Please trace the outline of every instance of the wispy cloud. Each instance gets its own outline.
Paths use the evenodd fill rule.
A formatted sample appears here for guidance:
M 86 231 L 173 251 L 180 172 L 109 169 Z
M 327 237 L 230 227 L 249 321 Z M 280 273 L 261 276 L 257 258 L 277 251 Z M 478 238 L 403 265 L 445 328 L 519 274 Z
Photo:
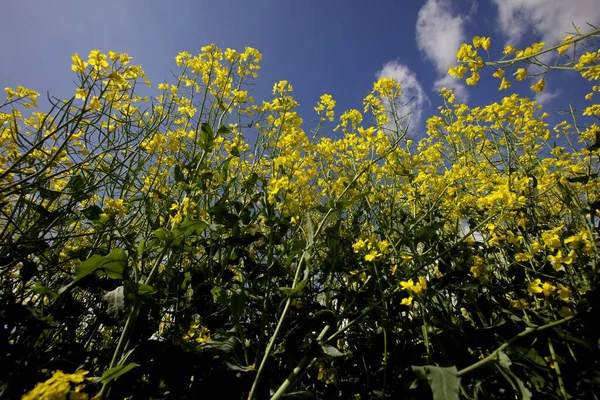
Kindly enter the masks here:
M 551 100 L 559 96 L 559 92 L 558 90 L 554 92 L 545 91 L 537 93 L 535 97 L 535 101 L 540 104 L 545 105 Z
M 447 75 L 447 68 L 456 64 L 456 53 L 460 46 L 465 40 L 464 24 L 466 20 L 466 16 L 456 15 L 449 0 L 428 0 L 419 12 L 416 27 L 416 39 L 418 47 L 424 56 L 434 64 L 438 77 L 434 84 L 434 89 L 438 90 L 443 87 L 453 89 L 458 100 L 467 102 L 467 92 L 462 84 L 454 78 Z
M 420 125 L 424 108 L 429 106 L 430 102 L 417 77 L 416 73 L 407 66 L 397 61 L 392 61 L 385 64 L 381 70 L 377 72 L 377 78 L 393 78 L 402 84 L 402 95 L 404 107 L 400 112 L 400 118 L 410 113 L 411 126 L 415 127 Z
M 585 31 L 589 29 L 586 23 L 596 25 L 600 23 L 600 6 L 597 0 L 492 0 L 498 8 L 498 21 L 500 27 L 510 43 L 514 45 L 520 41 L 525 33 L 531 31 L 540 36 L 548 44 L 559 42 L 570 32 L 574 31 L 573 24 Z

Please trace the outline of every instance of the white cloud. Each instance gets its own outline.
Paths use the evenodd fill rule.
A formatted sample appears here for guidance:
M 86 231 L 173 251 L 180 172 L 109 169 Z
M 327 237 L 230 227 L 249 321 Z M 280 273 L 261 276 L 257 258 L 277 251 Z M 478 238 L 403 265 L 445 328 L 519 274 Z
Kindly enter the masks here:
M 397 61 L 392 61 L 385 64 L 381 70 L 377 72 L 377 78 L 392 78 L 401 83 L 402 87 L 401 89 L 403 104 L 406 104 L 404 109 L 400 110 L 400 118 L 410 112 L 411 126 L 418 126 L 421 122 L 422 113 L 424 108 L 429 106 L 430 102 L 415 73 L 407 66 Z
M 555 98 L 559 95 L 559 91 L 551 92 L 550 92 L 546 90 L 536 94 L 535 99 L 536 102 L 540 104 L 545 105 L 551 100 Z
M 462 84 L 454 78 L 447 75 L 448 67 L 456 65 L 456 53 L 465 39 L 464 25 L 466 17 L 455 14 L 448 0 L 428 0 L 419 12 L 416 27 L 416 41 L 420 50 L 435 66 L 438 76 L 434 86 L 437 91 L 442 87 L 453 89 L 458 100 L 462 102 L 467 102 L 467 92 Z
M 434 89 L 439 91 L 440 89 L 445 88 L 453 90 L 454 93 L 457 100 L 460 102 L 466 103 L 468 99 L 468 92 L 465 86 L 459 80 L 452 76 L 448 75 L 437 79 L 434 83 Z
M 500 27 L 507 37 L 509 43 L 516 45 L 524 34 L 530 30 L 539 35 L 548 45 L 561 41 L 570 32 L 574 32 L 573 23 L 585 32 L 591 28 L 586 23 L 596 25 L 600 23 L 600 5 L 597 0 L 492 0 L 498 6 L 498 20 Z

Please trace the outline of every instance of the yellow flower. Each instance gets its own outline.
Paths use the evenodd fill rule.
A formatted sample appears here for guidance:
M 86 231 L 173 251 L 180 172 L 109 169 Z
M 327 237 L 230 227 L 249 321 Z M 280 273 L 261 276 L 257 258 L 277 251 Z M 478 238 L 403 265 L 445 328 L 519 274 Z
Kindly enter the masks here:
M 460 48 L 456 55 L 457 55 L 457 59 L 460 61 L 468 61 L 469 59 L 473 59 L 477 54 L 477 52 L 473 49 L 471 45 L 465 44 L 463 43 Z
M 468 70 L 464 65 L 460 65 L 458 66 L 449 68 L 448 73 L 450 76 L 454 76 L 460 79 L 462 79 L 464 75 Z
M 119 58 L 119 54 L 114 51 L 109 51 L 108 54 L 108 58 L 112 61 L 114 62 L 118 60 Z
M 369 252 L 369 253 L 365 255 L 364 259 L 366 260 L 364 261 L 370 261 L 368 262 L 374 261 L 374 260 L 382 255 L 381 253 L 377 252 L 377 250 L 373 249 Z
M 411 296 L 407 298 L 403 298 L 401 302 L 401 305 L 409 306 L 410 307 L 412 305 L 413 297 Z
M 506 71 L 502 69 L 498 69 L 493 73 L 493 77 L 498 78 L 502 78 L 504 76 L 505 72 Z
M 500 83 L 499 90 L 503 90 L 511 87 L 511 83 L 506 78 L 502 78 L 501 85 Z
M 355 253 L 357 253 L 362 250 L 366 247 L 366 243 L 364 240 L 360 239 L 355 243 L 353 245 L 353 249 Z
M 557 48 L 557 51 L 559 55 L 561 55 L 567 51 L 570 48 L 571 44 L 567 44 Z M 563 43 L 567 42 L 573 39 L 573 37 L 569 35 L 570 36 L 566 36 L 563 40 Z
M 80 99 L 84 100 L 86 98 L 87 94 L 87 92 L 82 88 L 78 88 L 77 90 L 76 88 L 76 93 L 75 97 L 76 99 Z
M 422 276 L 420 276 L 419 279 L 419 285 L 420 285 L 422 290 L 426 290 L 427 288 L 427 283 L 426 279 Z
M 552 264 L 555 270 L 559 270 L 563 269 L 563 265 L 570 265 L 573 261 L 576 256 L 574 250 L 571 250 L 567 256 L 563 256 L 561 250 L 558 250 L 555 255 L 549 255 L 547 258 Z
M 572 316 L 573 314 L 573 312 L 568 307 L 564 306 L 558 311 L 559 315 L 563 318 L 566 318 Z
M 108 62 L 106 60 L 106 55 L 101 53 L 99 50 L 93 50 L 89 53 L 88 58 L 88 63 L 93 66 L 98 71 L 104 68 L 108 68 L 109 66 Z
M 480 78 L 479 73 L 475 71 L 473 71 L 471 77 L 466 79 L 467 86 L 468 85 L 476 85 Z
M 529 292 L 533 294 L 543 293 L 543 290 L 541 286 L 541 280 L 539 279 L 535 279 L 534 281 L 529 283 L 528 288 Z
M 61 371 L 55 371 L 52 377 L 45 381 L 46 382 L 39 383 L 30 391 L 24 395 L 21 400 L 53 399 L 65 399 L 68 394 L 70 398 L 76 398 L 70 393 L 74 389 L 75 395 L 80 399 L 87 399 L 89 396 L 80 393 L 85 396 L 77 396 L 83 385 L 79 385 L 89 378 L 84 377 L 89 372 L 81 370 L 72 374 L 66 374 Z
M 529 253 L 516 253 L 515 255 L 515 259 L 517 262 L 521 262 L 530 260 L 533 258 L 533 254 Z
M 389 248 L 390 244 L 387 240 L 384 240 L 378 243 L 378 248 L 379 246 L 380 251 L 384 252 Z
M 507 45 L 506 47 L 505 45 L 503 52 L 505 56 L 510 54 L 514 52 L 516 50 L 513 46 L 509 45 Z
M 400 283 L 401 287 L 405 290 L 412 290 L 414 283 L 412 279 L 408 280 L 410 281 L 401 281 Z
M 557 291 L 559 295 L 561 300 L 565 302 L 573 302 L 572 298 L 573 294 L 570 288 L 567 287 L 561 284 L 558 285 L 558 289 Z
M 477 36 L 473 38 L 473 45 L 476 49 L 477 48 L 481 46 L 484 50 L 488 51 L 491 43 L 489 37 L 481 37 Z
M 541 92 L 545 87 L 545 82 L 544 78 L 542 78 L 536 83 L 530 87 L 533 91 L 537 92 Z
M 84 73 L 88 63 L 83 61 L 80 57 L 78 53 L 75 53 L 71 58 L 73 62 L 73 64 L 71 67 L 74 72 Z
M 544 283 L 542 286 L 542 291 L 545 297 L 546 296 L 550 296 L 556 289 L 556 287 L 550 283 L 548 282 L 544 282 Z
M 516 76 L 516 80 L 519 81 L 524 80 L 527 76 L 527 70 L 524 68 L 518 68 L 516 72 L 513 74 Z

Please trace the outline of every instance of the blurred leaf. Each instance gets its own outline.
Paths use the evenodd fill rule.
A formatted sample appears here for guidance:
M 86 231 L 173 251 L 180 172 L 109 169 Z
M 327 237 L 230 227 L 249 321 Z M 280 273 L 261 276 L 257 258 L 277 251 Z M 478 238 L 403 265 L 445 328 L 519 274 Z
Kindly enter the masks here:
M 460 377 L 457 376 L 457 370 L 455 366 L 446 368 L 429 365 L 427 366 L 412 366 L 411 368 L 414 373 L 420 378 L 428 381 L 432 391 L 434 400 L 459 400 L 459 393 Z
M 341 357 L 345 355 L 345 354 L 338 350 L 335 346 L 322 344 L 321 347 L 324 353 L 329 356 L 332 357 Z
M 279 290 L 286 295 L 290 297 L 293 297 L 299 294 L 304 288 L 307 284 L 309 279 L 305 279 L 301 281 L 293 288 L 287 287 L 280 287 Z
M 212 151 L 214 144 L 214 140 L 215 136 L 212 127 L 208 123 L 204 122 L 201 125 L 201 130 L 199 139 L 200 143 L 200 147 L 206 152 Z
M 92 221 L 96 221 L 100 219 L 100 216 L 103 212 L 102 208 L 96 205 L 92 205 L 85 208 L 81 211 L 84 216 L 89 220 Z
M 312 392 L 306 391 L 296 391 L 298 392 L 293 392 L 286 394 L 281 397 L 284 399 L 310 399 L 315 398 L 315 396 Z
M 129 364 L 120 366 L 117 366 L 106 371 L 102 375 L 99 379 L 99 383 L 106 384 L 118 378 L 124 374 L 128 372 L 134 368 L 140 365 L 133 363 Z
M 164 228 L 160 228 L 154 231 L 154 236 L 158 238 L 160 240 L 166 242 L 172 240 L 172 234 L 168 229 Z
M 231 131 L 228 127 L 224 125 L 220 125 L 217 131 L 217 134 L 224 134 L 231 133 Z
M 176 164 L 174 168 L 174 178 L 176 183 L 183 182 L 185 179 L 180 165 Z
M 76 284 L 78 282 L 85 277 L 99 269 L 104 269 L 104 270 L 110 278 L 117 279 L 122 278 L 124 267 L 125 269 L 127 257 L 123 249 L 114 249 L 106 256 L 94 255 L 75 267 L 75 279 L 69 284 L 60 288 L 58 292 L 60 294 Z

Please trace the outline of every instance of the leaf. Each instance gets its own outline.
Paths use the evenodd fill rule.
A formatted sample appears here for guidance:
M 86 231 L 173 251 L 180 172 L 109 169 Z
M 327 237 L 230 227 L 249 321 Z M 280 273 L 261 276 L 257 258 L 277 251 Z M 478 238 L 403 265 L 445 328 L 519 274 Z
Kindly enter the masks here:
M 210 291 L 213 297 L 213 301 L 216 303 L 219 303 L 223 297 L 223 291 L 219 286 L 215 286 Z
M 100 255 L 92 255 L 92 256 L 80 264 L 75 268 L 75 279 L 73 283 L 83 278 L 98 269 L 102 263 L 104 259 L 104 257 Z
M 311 248 L 314 242 L 314 231 L 312 223 L 312 221 L 309 214 L 307 212 L 306 216 L 307 224 L 307 228 L 308 244 Z
M 532 398 L 532 394 L 530 390 L 526 388 L 522 380 L 515 375 L 509 368 L 505 367 L 501 364 L 497 367 L 507 381 L 512 387 L 513 389 L 521 395 L 521 400 L 529 400 Z
M 129 364 L 115 367 L 108 370 L 103 373 L 99 380 L 100 383 L 105 384 L 114 380 L 128 372 L 132 369 L 139 366 L 139 364 L 131 363 Z
M 575 176 L 567 178 L 567 181 L 573 183 L 587 183 L 590 179 L 594 179 L 598 178 L 598 174 L 591 174 L 589 175 L 585 175 Z
M 412 366 L 411 369 L 420 378 L 428 381 L 432 391 L 434 400 L 459 400 L 459 391 L 460 377 L 457 376 L 457 370 L 455 366 L 446 368 L 429 365 L 427 366 Z
M 123 272 L 126 265 L 126 261 L 127 257 L 123 249 L 112 249 L 108 256 L 104 257 L 104 260 L 101 266 L 105 271 L 109 277 L 114 279 L 118 279 L 122 278 Z
M 176 183 L 183 182 L 185 179 L 180 165 L 175 165 L 174 170 L 174 178 Z
M 312 392 L 306 391 L 296 391 L 298 392 L 293 392 L 286 394 L 281 398 L 285 399 L 310 399 L 315 397 L 315 396 Z
M 512 363 L 508 355 L 505 353 L 501 351 L 499 352 L 498 353 L 498 362 L 501 366 L 505 368 L 509 368 L 512 364 Z
M 145 240 L 143 239 L 141 239 L 138 245 L 137 250 L 138 255 L 141 256 L 143 255 L 145 248 Z
M 81 210 L 82 213 L 84 217 L 91 221 L 96 221 L 100 219 L 100 216 L 103 212 L 102 208 L 101 208 L 97 205 L 92 205 Z
M 156 288 L 155 290 L 152 286 L 140 283 L 138 283 L 137 292 L 141 295 L 150 295 L 156 293 Z
M 594 144 L 593 144 L 586 149 L 589 151 L 594 151 L 600 149 L 600 130 L 596 128 L 595 133 L 595 139 Z
M 35 282 L 33 289 L 34 292 L 40 296 L 47 296 L 52 299 L 56 298 L 58 294 L 49 288 L 42 285 L 38 282 Z
M 75 278 L 71 283 L 59 289 L 58 293 L 60 294 L 76 284 L 77 282 L 99 269 L 104 269 L 109 278 L 118 279 L 122 278 L 123 272 L 127 261 L 127 257 L 123 249 L 114 249 L 106 256 L 94 255 L 75 267 Z
M 305 279 L 301 281 L 293 288 L 287 287 L 280 287 L 279 290 L 283 293 L 288 296 L 293 297 L 299 294 L 304 288 L 308 282 L 308 279 Z
M 231 131 L 228 127 L 224 125 L 220 125 L 217 131 L 217 134 L 224 134 L 231 133 Z
M 170 231 L 165 228 L 160 228 L 154 231 L 154 236 L 158 238 L 159 240 L 164 241 L 168 241 L 172 239 L 172 235 Z
M 335 346 L 322 344 L 321 346 L 324 353 L 329 356 L 334 357 L 340 357 L 345 355 L 345 353 L 343 353 L 338 349 Z
M 177 229 L 178 232 L 175 235 L 175 237 L 179 237 L 183 235 L 187 236 L 196 235 L 200 235 L 209 225 L 203 221 L 191 219 L 186 219 L 181 223 Z
M 246 297 L 244 292 L 240 292 L 238 293 L 234 293 L 231 297 L 230 302 L 230 306 L 234 323 L 239 323 L 240 317 L 244 310 L 246 303 Z
M 232 352 L 235 348 L 239 341 L 236 337 L 231 337 L 224 341 L 209 340 L 203 343 L 198 347 L 201 349 L 210 350 L 223 353 L 228 353 Z
M 76 175 L 72 177 L 71 178 L 66 187 L 67 188 L 71 190 L 72 192 L 77 193 L 83 191 L 85 187 L 85 179 L 80 175 Z
M 246 366 L 244 366 L 234 361 L 225 361 L 226 367 L 230 370 L 244 372 L 250 372 L 255 370 L 254 368 Z
M 200 143 L 200 147 L 206 152 L 210 152 L 214 146 L 214 133 L 212 127 L 207 123 L 205 122 L 201 124 L 201 130 L 199 139 Z

